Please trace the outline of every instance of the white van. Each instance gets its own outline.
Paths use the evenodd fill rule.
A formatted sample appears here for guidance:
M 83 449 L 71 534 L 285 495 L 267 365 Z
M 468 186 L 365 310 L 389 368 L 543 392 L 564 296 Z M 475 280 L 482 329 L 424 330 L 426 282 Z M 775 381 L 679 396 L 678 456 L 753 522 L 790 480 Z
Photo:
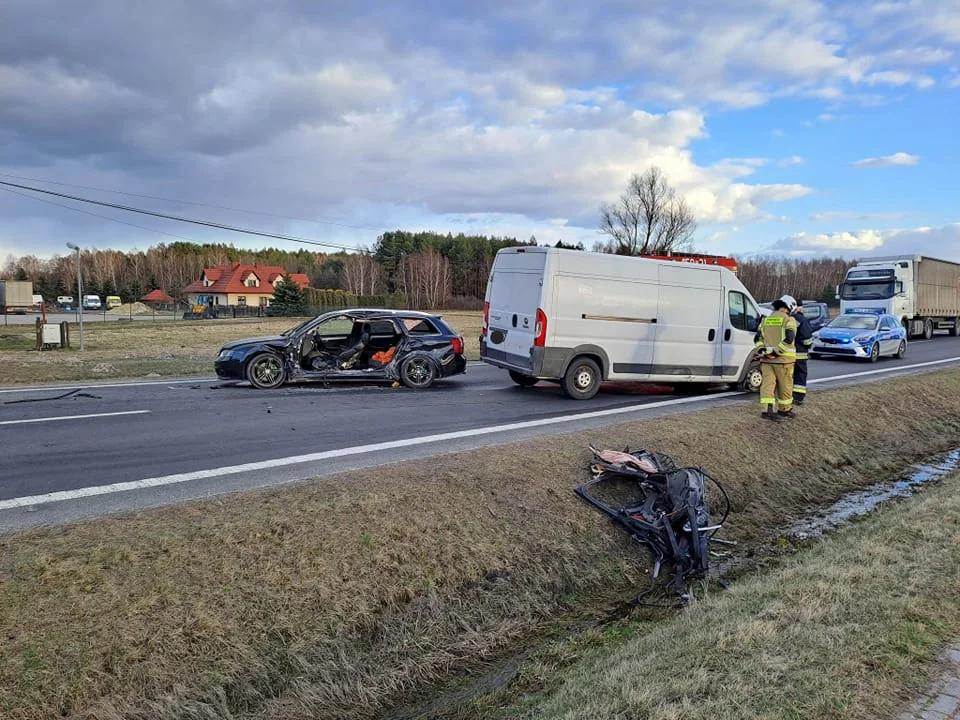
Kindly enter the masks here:
M 514 382 L 527 387 L 541 380 L 558 381 L 567 397 L 584 400 L 595 396 L 602 381 L 697 382 L 726 382 L 740 390 L 757 391 L 760 383 L 759 366 L 752 361 L 755 334 L 761 314 L 753 297 L 733 273 L 723 267 L 550 248 L 514 247 L 498 251 L 487 283 L 480 355 L 482 361 L 508 370 Z
M 82 301 L 82 309 L 87 310 L 100 310 L 102 306 L 100 297 L 97 295 L 84 295 Z

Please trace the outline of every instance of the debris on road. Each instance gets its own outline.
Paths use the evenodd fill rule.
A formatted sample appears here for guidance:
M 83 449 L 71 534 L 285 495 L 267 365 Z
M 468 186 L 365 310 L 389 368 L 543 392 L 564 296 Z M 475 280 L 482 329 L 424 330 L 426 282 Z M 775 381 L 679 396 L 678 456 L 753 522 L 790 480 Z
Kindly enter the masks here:
M 84 391 L 81 387 L 53 397 L 31 398 L 7 401 L 3 404 L 13 404 L 37 402 L 60 400 L 69 397 L 82 397 L 94 399 L 102 399 L 102 397 Z
M 590 449 L 594 457 L 590 468 L 594 478 L 575 489 L 576 493 L 626 531 L 634 542 L 650 547 L 654 562 L 649 588 L 638 595 L 637 602 L 653 591 L 663 563 L 672 564 L 674 573 L 669 587 L 683 600 L 689 599 L 684 590 L 687 579 L 705 578 L 709 569 L 710 542 L 733 546 L 734 542 L 716 538 L 730 512 L 730 503 L 723 486 L 700 467 L 678 467 L 669 456 L 655 451 L 599 450 L 591 445 Z M 720 523 L 711 526 L 705 484 L 708 479 L 715 484 L 723 496 L 725 507 Z M 598 493 L 615 497 L 629 491 L 627 502 L 601 498 Z

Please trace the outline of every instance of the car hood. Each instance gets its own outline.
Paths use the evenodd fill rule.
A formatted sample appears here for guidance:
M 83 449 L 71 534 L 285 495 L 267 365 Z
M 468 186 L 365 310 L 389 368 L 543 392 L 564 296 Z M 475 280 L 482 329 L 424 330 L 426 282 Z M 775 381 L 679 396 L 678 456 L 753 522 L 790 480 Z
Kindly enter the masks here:
M 873 329 L 860 329 L 830 328 L 824 327 L 818 331 L 820 339 L 851 339 L 855 337 L 859 337 L 865 335 L 873 335 L 877 331 Z
M 224 344 L 220 350 L 232 350 L 248 346 L 262 345 L 283 346 L 289 344 L 292 338 L 281 336 L 264 336 L 262 337 L 248 338 L 231 341 Z

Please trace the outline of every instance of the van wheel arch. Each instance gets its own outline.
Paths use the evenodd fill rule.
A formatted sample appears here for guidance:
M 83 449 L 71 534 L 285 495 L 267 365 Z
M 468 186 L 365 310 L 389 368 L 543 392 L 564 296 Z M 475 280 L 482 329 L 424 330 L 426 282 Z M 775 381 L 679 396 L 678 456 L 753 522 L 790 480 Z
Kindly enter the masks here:
M 570 352 L 569 359 L 564 366 L 561 374 L 561 378 L 565 376 L 571 364 L 577 360 L 585 357 L 594 361 L 598 366 L 600 370 L 602 380 L 607 380 L 609 375 L 610 367 L 609 359 L 605 351 L 597 345 L 581 345 L 576 347 Z

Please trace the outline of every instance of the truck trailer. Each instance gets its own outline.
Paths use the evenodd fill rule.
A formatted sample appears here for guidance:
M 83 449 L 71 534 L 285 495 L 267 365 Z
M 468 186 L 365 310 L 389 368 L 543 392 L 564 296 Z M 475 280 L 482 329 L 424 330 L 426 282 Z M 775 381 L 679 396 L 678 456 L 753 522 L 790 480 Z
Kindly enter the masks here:
M 867 258 L 848 270 L 844 282 L 837 289 L 841 315 L 851 309 L 871 309 L 898 317 L 910 338 L 919 337 L 930 339 L 936 330 L 946 330 L 954 337 L 960 336 L 960 263 L 917 255 Z
M 31 281 L 20 281 L 0 280 L 0 313 L 16 313 L 21 314 L 33 311 L 33 287 Z

